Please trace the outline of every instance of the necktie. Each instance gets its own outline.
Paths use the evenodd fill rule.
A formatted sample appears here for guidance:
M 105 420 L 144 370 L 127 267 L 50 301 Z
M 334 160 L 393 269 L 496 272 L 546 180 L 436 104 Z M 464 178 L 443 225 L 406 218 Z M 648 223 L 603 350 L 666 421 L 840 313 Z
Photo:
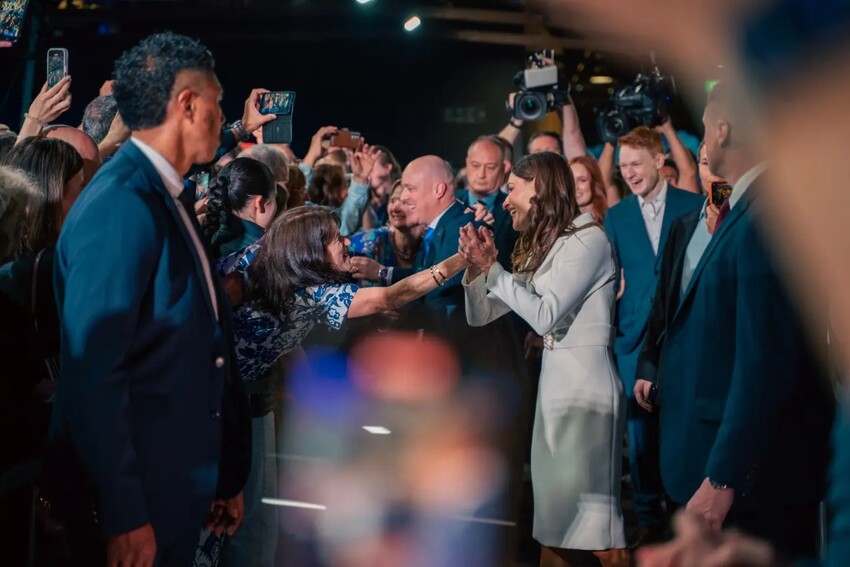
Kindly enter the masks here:
M 715 233 L 719 229 L 723 221 L 729 212 L 731 208 L 728 199 L 724 201 L 719 210 L 718 215 L 715 226 Z
M 423 248 L 423 258 L 426 262 L 430 248 L 430 245 L 434 235 L 435 229 L 431 227 L 428 227 L 424 235 L 422 244 Z

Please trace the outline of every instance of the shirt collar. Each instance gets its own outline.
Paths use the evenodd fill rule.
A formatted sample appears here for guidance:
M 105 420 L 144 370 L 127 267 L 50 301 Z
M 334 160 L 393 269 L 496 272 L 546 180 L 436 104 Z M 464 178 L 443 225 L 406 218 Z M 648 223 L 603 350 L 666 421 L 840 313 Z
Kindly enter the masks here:
M 707 197 L 702 206 L 701 211 L 699 216 L 699 220 L 701 221 L 707 218 L 706 211 L 709 204 L 709 197 L 708 199 Z
M 428 225 L 428 228 L 435 229 L 441 219 L 446 213 L 454 204 L 453 202 Z
M 767 166 L 767 162 L 762 162 L 745 173 L 734 186 L 731 194 L 729 198 L 729 203 L 730 209 L 734 207 L 758 176 L 764 172 Z
M 179 198 L 184 189 L 182 177 L 166 159 L 157 151 L 145 143 L 134 137 L 129 138 L 149 160 L 157 171 L 170 194 L 175 198 Z
M 650 203 L 657 207 L 665 203 L 668 190 L 668 184 L 666 180 L 663 183 L 661 190 L 657 196 L 654 201 L 648 201 L 641 196 L 637 196 L 641 209 L 645 204 Z
M 497 199 L 499 191 L 498 190 L 482 197 L 475 196 L 471 191 L 468 194 L 469 205 L 472 206 L 479 202 L 486 206 L 488 210 L 492 210 L 494 208 L 496 199 Z

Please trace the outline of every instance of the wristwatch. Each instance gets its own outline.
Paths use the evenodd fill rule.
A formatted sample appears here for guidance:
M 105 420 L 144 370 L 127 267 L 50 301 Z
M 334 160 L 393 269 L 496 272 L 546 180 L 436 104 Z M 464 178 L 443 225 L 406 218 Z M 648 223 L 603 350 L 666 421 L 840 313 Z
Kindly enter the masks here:
M 236 132 L 240 142 L 248 138 L 248 132 L 244 128 L 241 120 L 237 120 L 231 124 L 230 128 L 236 131 Z
M 731 487 L 725 484 L 722 484 L 713 480 L 710 478 L 708 478 L 710 484 L 714 489 L 721 490 L 731 489 Z
M 388 281 L 388 271 L 389 271 L 387 267 L 382 266 L 380 270 L 379 271 L 379 279 L 381 284 L 385 286 L 387 285 Z

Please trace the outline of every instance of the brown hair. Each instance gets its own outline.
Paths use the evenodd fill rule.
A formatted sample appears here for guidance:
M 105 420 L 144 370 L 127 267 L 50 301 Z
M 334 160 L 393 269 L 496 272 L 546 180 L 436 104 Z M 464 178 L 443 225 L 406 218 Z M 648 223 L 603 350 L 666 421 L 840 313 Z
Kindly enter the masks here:
M 618 141 L 618 147 L 629 146 L 627 147 L 647 149 L 653 156 L 665 153 L 661 134 L 654 130 L 646 126 L 639 126 L 624 136 L 620 137 Z
M 529 212 L 530 222 L 529 228 L 520 234 L 511 258 L 514 273 L 533 273 L 538 269 L 556 240 L 561 236 L 575 233 L 574 220 L 580 213 L 575 196 L 575 186 L 573 177 L 565 159 L 559 155 L 548 151 L 523 157 L 510 171 L 518 177 L 534 184 L 535 196 L 530 199 L 531 207 Z
M 351 274 L 337 271 L 328 255 L 326 249 L 333 239 L 339 237 L 339 218 L 334 211 L 325 207 L 305 206 L 288 210 L 275 219 L 259 242 L 260 246 L 256 256 L 248 268 L 249 296 L 256 307 L 268 310 L 278 316 L 282 316 L 298 291 L 316 285 L 351 282 Z
M 29 211 L 24 239 L 24 247 L 28 250 L 36 252 L 56 244 L 64 220 L 63 203 L 66 184 L 83 168 L 83 160 L 71 144 L 61 140 L 50 138 L 30 137 L 19 142 L 4 158 L 3 163 L 21 170 L 29 175 L 41 197 L 39 206 L 34 207 Z
M 603 179 L 603 175 L 597 161 L 593 157 L 586 155 L 573 158 L 569 161 L 569 165 L 578 164 L 584 166 L 588 173 L 590 178 L 592 197 L 591 207 L 594 218 L 598 223 L 603 221 L 608 208 L 606 187 Z
M 297 165 L 289 165 L 289 180 L 287 184 L 287 191 L 288 193 L 286 205 L 283 209 L 289 209 L 303 205 L 306 198 L 306 178 L 304 174 Z
M 342 167 L 337 165 L 323 164 L 315 168 L 308 191 L 308 195 L 311 202 L 316 205 L 335 207 L 339 207 L 343 204 L 343 199 L 342 195 L 346 185 L 345 173 Z

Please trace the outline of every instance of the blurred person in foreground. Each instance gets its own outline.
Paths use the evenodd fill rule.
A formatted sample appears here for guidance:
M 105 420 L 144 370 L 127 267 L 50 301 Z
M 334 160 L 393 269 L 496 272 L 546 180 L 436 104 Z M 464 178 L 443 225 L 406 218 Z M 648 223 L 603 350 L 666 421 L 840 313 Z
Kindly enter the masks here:
M 590 213 L 580 213 L 573 179 L 566 161 L 558 154 L 544 152 L 525 157 L 513 167 L 508 183 L 509 193 L 504 206 L 520 236 L 512 255 L 513 275 L 500 265 L 492 232 L 484 226 L 477 230 L 470 224 L 461 231 L 459 251 L 471 264 L 463 278 L 468 322 L 477 327 L 515 311 L 544 339 L 544 353 L 531 450 L 531 470 L 534 499 L 534 538 L 542 544 L 540 566 L 566 566 L 595 557 L 604 567 L 629 565 L 620 502 L 621 443 L 625 432 L 625 401 L 622 386 L 614 368 L 611 346 L 614 330 L 612 319 L 617 271 L 612 249 L 603 229 Z
M 192 210 L 193 194 L 183 191 L 183 177 L 193 163 L 209 163 L 215 155 L 223 120 L 220 105 L 221 91 L 210 52 L 195 40 L 168 32 L 152 35 L 122 54 L 115 64 L 114 98 L 132 137 L 95 177 L 67 218 L 56 251 L 56 293 L 62 327 L 62 376 L 56 396 L 48 470 L 51 474 L 56 509 L 64 519 L 73 563 L 89 565 L 190 565 L 202 525 L 233 534 L 242 520 L 242 491 L 250 464 L 250 425 L 247 403 L 231 351 L 230 306 L 205 250 Z

